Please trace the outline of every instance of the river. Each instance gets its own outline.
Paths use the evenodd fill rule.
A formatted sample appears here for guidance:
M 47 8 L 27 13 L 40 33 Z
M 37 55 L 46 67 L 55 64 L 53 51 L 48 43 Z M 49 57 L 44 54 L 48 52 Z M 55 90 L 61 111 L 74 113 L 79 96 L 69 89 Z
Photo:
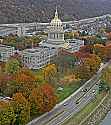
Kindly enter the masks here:
M 111 111 L 110 111 L 105 118 L 100 125 L 111 125 Z

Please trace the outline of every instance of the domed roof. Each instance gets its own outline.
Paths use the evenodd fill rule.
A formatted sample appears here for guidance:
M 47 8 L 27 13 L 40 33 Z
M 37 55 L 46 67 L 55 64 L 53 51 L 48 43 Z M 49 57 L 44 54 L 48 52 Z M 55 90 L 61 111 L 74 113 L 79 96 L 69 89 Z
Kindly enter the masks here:
M 53 20 L 51 21 L 51 25 L 55 25 L 58 26 L 62 25 L 62 21 L 61 21 L 58 16 L 57 7 L 56 9 L 55 16 Z

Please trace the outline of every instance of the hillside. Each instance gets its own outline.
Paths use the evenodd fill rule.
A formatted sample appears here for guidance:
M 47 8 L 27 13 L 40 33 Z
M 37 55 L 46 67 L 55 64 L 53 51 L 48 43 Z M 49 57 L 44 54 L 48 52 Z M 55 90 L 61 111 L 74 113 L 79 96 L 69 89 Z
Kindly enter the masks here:
M 111 13 L 111 1 L 109 0 L 71 0 L 0 0 L 0 23 L 9 23 L 26 22 L 35 22 L 33 21 L 42 22 L 47 22 L 52 18 L 56 4 L 58 6 L 59 12 L 60 15 L 62 19 L 67 20 L 78 19 L 90 17 L 102 15 L 107 13 Z

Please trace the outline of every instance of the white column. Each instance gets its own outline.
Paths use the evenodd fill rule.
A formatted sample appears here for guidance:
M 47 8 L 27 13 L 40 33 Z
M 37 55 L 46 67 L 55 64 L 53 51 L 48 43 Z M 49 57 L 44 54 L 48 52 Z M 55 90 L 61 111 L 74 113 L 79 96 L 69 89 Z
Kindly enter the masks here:
M 22 27 L 18 27 L 17 30 L 17 34 L 19 37 L 22 36 Z

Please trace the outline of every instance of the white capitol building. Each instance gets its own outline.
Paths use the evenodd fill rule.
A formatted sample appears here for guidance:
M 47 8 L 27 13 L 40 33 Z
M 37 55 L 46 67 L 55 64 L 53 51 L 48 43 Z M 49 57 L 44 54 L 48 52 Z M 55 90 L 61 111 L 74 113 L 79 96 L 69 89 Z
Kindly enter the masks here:
M 63 48 L 70 52 L 74 52 L 79 50 L 80 47 L 84 45 L 84 41 L 79 40 L 75 39 L 65 41 L 64 36 L 64 31 L 62 22 L 59 18 L 58 13 L 56 8 L 56 10 L 55 15 L 50 24 L 50 26 L 48 26 L 48 35 L 47 40 L 44 41 L 39 44 L 39 47 L 32 48 L 23 50 L 21 53 L 22 61 L 24 65 L 25 66 L 26 66 L 31 69 L 38 69 L 42 68 L 48 64 L 50 63 L 53 58 L 54 57 L 58 55 L 58 52 L 59 48 Z M 1 52 L 0 52 L 2 56 L 1 57 L 1 62 L 4 58 L 8 59 L 8 56 L 5 55 L 7 54 L 2 54 L 5 52 L 5 48 L 8 48 L 6 47 L 5 47 L 3 52 L 3 49 L 0 45 L 0 48 L 2 48 L 2 50 L 0 49 Z M 9 57 L 10 55 L 8 53 Z M 14 50 L 13 51 L 14 53 Z
M 49 27 L 48 28 L 48 35 L 47 40 L 44 40 L 46 41 L 40 43 L 39 46 L 39 47 L 28 49 L 24 50 L 22 53 L 22 58 L 24 65 L 31 69 L 38 69 L 42 68 L 48 64 L 49 64 L 51 59 L 59 54 L 58 53 L 59 48 L 63 48 L 68 50 L 67 51 L 73 52 L 78 51 L 80 47 L 84 45 L 84 41 L 78 40 L 69 40 L 69 42 L 64 40 L 64 31 L 62 22 L 59 18 L 58 13 L 56 8 L 56 10 L 55 15 L 51 22 Z
M 65 42 L 64 37 L 64 32 L 62 23 L 63 22 L 59 19 L 57 10 L 56 8 L 55 16 L 53 20 L 51 22 L 49 27 L 48 28 L 48 36 L 46 41 L 40 43 L 39 46 L 39 47 L 29 49 L 25 49 L 22 53 L 22 58 L 24 65 L 31 69 L 38 69 L 42 68 L 48 64 L 49 64 L 51 59 L 55 56 L 57 56 L 58 53 L 58 49 L 64 46 Z
M 56 10 L 54 19 L 52 19 L 52 20 L 49 27 L 48 28 L 48 37 L 47 41 L 46 41 L 40 45 L 45 46 L 46 46 L 50 48 L 52 47 L 57 48 L 64 47 L 65 42 L 64 37 L 64 31 L 62 21 L 59 19 L 57 9 Z

